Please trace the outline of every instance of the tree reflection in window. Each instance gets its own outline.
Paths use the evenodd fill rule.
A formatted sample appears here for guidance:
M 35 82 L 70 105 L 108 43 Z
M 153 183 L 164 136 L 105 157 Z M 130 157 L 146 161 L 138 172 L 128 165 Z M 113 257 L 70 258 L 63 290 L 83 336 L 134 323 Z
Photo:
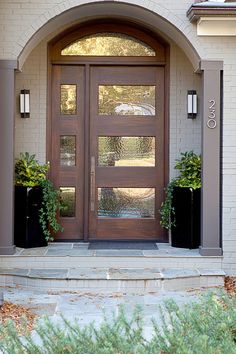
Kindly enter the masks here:
M 155 100 L 156 86 L 144 85 L 99 85 L 99 115 L 131 115 L 154 116 L 156 111 L 155 106 Z
M 139 40 L 125 34 L 108 32 L 106 33 L 99 33 L 83 37 L 67 46 L 61 51 L 61 55 L 64 56 L 68 55 L 71 56 L 155 56 L 156 54 L 154 50 L 150 46 Z

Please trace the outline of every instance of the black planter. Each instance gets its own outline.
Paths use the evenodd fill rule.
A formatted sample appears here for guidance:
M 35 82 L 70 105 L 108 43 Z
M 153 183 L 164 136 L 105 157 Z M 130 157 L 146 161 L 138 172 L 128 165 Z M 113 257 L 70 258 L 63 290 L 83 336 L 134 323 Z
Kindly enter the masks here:
M 171 243 L 173 247 L 187 248 L 192 249 L 200 247 L 200 217 L 201 195 L 201 188 L 195 190 L 188 188 L 174 187 L 173 194 L 173 206 L 175 210 L 175 220 L 176 226 L 171 228 Z
M 46 246 L 47 243 L 43 234 L 41 226 L 39 222 L 39 211 L 41 207 L 42 203 L 42 187 L 29 187 L 15 186 L 15 208 L 14 231 L 14 237 L 15 245 L 19 247 L 26 248 L 39 247 Z

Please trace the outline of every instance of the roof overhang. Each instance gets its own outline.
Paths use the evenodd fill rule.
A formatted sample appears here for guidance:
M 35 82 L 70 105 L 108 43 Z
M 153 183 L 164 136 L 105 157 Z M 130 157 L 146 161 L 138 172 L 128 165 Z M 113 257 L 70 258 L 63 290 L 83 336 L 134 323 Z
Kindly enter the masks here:
M 191 23 L 197 22 L 201 17 L 205 17 L 203 18 L 215 16 L 220 17 L 236 17 L 236 2 L 223 3 L 215 2 L 210 2 L 206 1 L 201 3 L 196 3 L 191 6 L 187 12 L 187 16 Z
M 216 2 L 206 1 L 204 2 L 196 3 L 191 6 L 187 12 L 187 16 L 191 23 L 197 23 L 197 36 L 236 36 L 236 2 Z

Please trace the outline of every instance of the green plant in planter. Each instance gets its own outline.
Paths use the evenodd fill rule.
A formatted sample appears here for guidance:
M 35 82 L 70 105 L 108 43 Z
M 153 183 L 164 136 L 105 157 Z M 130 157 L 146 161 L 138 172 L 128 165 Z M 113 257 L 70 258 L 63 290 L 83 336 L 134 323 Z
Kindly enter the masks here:
M 175 169 L 179 170 L 179 176 L 173 179 L 168 185 L 166 189 L 166 197 L 164 202 L 162 203 L 160 211 L 161 219 L 160 223 L 163 228 L 169 229 L 173 226 L 175 226 L 175 218 L 170 216 L 175 216 L 175 211 L 173 205 L 172 207 L 173 191 L 174 187 L 192 188 L 193 189 L 201 188 L 201 156 L 196 154 L 192 151 L 189 152 L 181 153 L 181 158 L 176 162 Z
M 47 173 L 49 168 L 49 164 L 40 165 L 36 159 L 35 155 L 31 155 L 27 152 L 25 153 L 21 153 L 15 164 L 15 183 L 17 186 L 32 187 L 41 186 L 43 195 L 42 207 L 39 212 L 39 221 L 41 225 L 44 236 L 47 241 L 53 241 L 53 234 L 63 230 L 63 229 L 57 220 L 57 211 L 65 208 L 62 202 L 60 196 L 60 191 L 55 189 L 52 182 L 47 178 Z
M 41 181 L 46 179 L 46 174 L 48 170 L 49 166 L 46 164 L 41 166 L 35 158 L 35 155 L 31 155 L 27 152 L 25 153 L 21 153 L 19 158 L 17 160 L 16 158 L 15 169 L 15 184 L 21 186 L 28 187 L 32 187 L 40 185 Z

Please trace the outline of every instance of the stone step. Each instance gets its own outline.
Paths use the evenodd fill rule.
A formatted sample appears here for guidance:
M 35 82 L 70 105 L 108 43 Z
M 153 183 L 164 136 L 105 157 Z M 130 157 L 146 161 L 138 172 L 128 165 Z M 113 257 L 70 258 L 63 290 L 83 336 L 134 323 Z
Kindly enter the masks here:
M 171 269 L 143 268 L 97 268 L 89 267 L 85 268 L 63 268 L 59 269 L 51 268 L 0 268 L 0 286 L 21 286 L 28 289 L 42 289 L 48 291 L 77 291 L 87 293 L 106 293 L 110 292 L 135 293 L 140 293 L 153 292 L 165 290 L 171 291 L 196 289 L 204 287 L 223 287 L 225 274 L 221 269 Z

